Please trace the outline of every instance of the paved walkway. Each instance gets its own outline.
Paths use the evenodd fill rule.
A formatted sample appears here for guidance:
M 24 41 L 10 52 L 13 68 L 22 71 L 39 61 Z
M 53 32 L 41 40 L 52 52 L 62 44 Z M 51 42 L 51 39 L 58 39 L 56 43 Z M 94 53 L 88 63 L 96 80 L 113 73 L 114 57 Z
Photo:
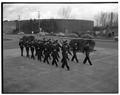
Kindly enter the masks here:
M 84 60 L 84 55 L 80 53 L 80 55 L 78 52 L 79 63 L 69 61 L 70 71 L 68 71 L 65 69 L 60 68 L 61 64 L 59 61 L 59 67 L 57 68 L 54 66 L 48 65 L 44 63 L 41 62 L 41 63 L 36 60 L 29 59 L 25 57 L 20 57 L 20 50 L 18 49 L 7 49 L 3 51 L 4 55 L 3 66 L 3 75 L 4 83 L 3 81 L 4 87 L 4 92 L 39 92 L 81 92 L 79 93 L 86 92 L 100 92 L 104 93 L 106 92 L 110 93 L 114 93 L 118 92 L 118 51 L 114 49 L 112 49 L 96 48 L 97 51 L 92 53 L 91 56 L 91 61 L 92 59 L 93 67 L 88 64 L 82 64 L 83 58 Z

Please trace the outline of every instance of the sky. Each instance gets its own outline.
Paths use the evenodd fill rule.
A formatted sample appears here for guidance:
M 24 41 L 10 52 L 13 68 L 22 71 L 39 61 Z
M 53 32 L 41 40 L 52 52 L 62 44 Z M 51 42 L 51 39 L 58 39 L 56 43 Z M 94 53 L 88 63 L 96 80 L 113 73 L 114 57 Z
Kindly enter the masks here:
M 33 19 L 37 19 L 38 17 L 38 10 L 40 13 L 40 19 L 49 19 L 51 18 L 60 19 L 62 18 L 60 12 L 61 9 L 64 8 L 68 8 L 70 9 L 71 19 L 75 19 L 90 20 L 94 20 L 95 15 L 96 15 L 102 12 L 118 12 L 118 4 L 116 3 L 109 3 L 105 4 L 105 3 L 103 4 L 3 4 L 3 20 L 18 20 L 19 17 L 17 16 L 20 16 L 20 20 Z

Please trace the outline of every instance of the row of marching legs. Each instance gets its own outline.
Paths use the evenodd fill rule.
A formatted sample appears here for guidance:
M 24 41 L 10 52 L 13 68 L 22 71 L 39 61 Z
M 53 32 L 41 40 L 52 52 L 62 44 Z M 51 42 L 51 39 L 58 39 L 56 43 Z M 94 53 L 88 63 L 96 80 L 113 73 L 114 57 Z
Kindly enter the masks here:
M 34 54 L 35 50 L 35 49 L 31 47 L 32 48 L 25 47 L 26 53 L 26 57 L 29 58 L 34 59 L 35 61 L 35 56 L 37 56 L 37 59 L 40 61 L 42 61 L 43 58 L 43 62 L 49 64 L 50 64 L 49 61 L 50 60 L 52 59 L 52 65 L 56 65 L 57 68 L 58 66 L 57 62 L 59 62 L 59 59 L 60 57 L 57 51 L 51 53 L 51 56 L 50 53 L 46 51 L 45 53 L 44 51 L 44 56 L 41 50 L 39 50 L 35 53 L 37 54 Z M 69 60 L 68 56 L 69 54 L 68 53 L 64 51 L 63 53 L 62 51 L 62 59 L 61 60 L 62 66 L 60 67 L 65 68 L 66 66 L 67 70 L 70 70 L 70 68 L 68 64 L 68 60 Z M 89 52 L 86 51 L 84 52 L 86 57 L 85 58 L 83 62 L 84 65 L 87 61 L 88 61 L 90 65 L 92 65 L 91 61 L 89 57 Z M 72 57 L 71 61 L 72 61 L 76 60 L 77 64 L 79 62 L 77 58 L 76 51 L 73 51 Z M 23 56 L 24 47 L 20 47 L 21 51 L 21 56 Z M 31 55 L 30 56 L 29 51 L 31 51 Z

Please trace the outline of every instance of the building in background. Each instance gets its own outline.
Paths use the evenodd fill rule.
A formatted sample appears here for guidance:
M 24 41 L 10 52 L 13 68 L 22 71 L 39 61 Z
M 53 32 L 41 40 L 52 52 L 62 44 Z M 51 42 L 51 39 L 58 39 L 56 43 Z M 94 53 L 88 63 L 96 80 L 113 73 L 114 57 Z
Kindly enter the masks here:
M 62 32 L 66 33 L 70 32 L 68 33 L 76 32 L 80 32 L 78 33 L 82 32 L 85 32 L 89 30 L 90 32 L 93 28 L 94 22 L 93 21 L 85 20 L 77 20 L 71 19 L 73 20 L 69 19 L 56 19 L 57 24 L 58 28 L 58 32 Z
M 59 33 L 59 32 L 66 33 L 70 33 L 79 32 L 77 33 L 83 32 L 92 31 L 94 23 L 93 21 L 85 20 L 81 20 L 67 19 L 54 19 L 54 20 L 56 24 L 55 28 L 56 27 L 58 28 L 53 32 Z M 3 22 L 3 32 L 10 33 L 12 33 L 15 29 L 18 30 L 17 27 L 18 29 L 18 25 L 17 21 L 6 21 L 8 22 Z M 24 28 L 23 30 L 22 28 L 22 24 L 23 26 L 26 22 L 30 22 L 27 20 L 23 20 L 25 21 L 20 21 L 21 28 L 20 30 L 26 34 L 27 33 L 27 34 L 31 34 L 31 31 L 35 31 L 33 30 L 27 32 Z M 45 20 L 48 21 L 51 19 L 42 19 L 42 20 L 41 22 Z M 28 29 L 32 28 L 28 26 L 29 27 L 26 26 L 26 28 L 30 28 Z M 32 26 L 36 26 L 34 23 Z M 14 33 L 20 32 L 18 31 Z M 33 22 L 28 23 L 30 24 Z M 37 19 L 36 21 L 38 22 Z M 53 27 L 52 25 L 51 27 Z M 47 32 L 46 30 L 45 32 Z M 52 32 L 54 31 L 50 31 Z

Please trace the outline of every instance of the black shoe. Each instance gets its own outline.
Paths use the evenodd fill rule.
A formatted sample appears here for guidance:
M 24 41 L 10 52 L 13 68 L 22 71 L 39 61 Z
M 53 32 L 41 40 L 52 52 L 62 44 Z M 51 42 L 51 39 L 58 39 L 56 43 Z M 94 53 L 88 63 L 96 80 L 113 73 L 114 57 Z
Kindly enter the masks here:
M 63 68 L 65 67 L 60 67 Z
M 67 70 L 70 71 L 69 67 Z

